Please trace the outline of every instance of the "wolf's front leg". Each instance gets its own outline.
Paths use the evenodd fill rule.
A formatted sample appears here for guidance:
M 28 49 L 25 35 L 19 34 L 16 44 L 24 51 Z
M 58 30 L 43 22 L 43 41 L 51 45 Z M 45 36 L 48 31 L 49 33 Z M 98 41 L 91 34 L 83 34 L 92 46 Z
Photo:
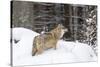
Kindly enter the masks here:
M 53 47 L 56 51 L 57 47 L 57 42 L 56 40 L 53 44 Z
M 53 47 L 55 51 L 57 48 L 56 49 L 56 44 L 52 44 L 52 49 Z

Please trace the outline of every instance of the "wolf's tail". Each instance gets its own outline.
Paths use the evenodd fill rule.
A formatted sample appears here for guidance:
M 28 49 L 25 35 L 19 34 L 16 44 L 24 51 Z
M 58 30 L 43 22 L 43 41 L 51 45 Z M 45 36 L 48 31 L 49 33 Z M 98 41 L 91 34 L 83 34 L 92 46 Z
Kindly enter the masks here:
M 36 47 L 35 49 L 34 47 L 32 50 L 32 56 L 36 56 L 35 55 L 37 51 Z
M 37 51 L 36 39 L 36 38 L 35 36 L 33 43 L 32 54 L 32 56 L 36 56 L 35 55 Z

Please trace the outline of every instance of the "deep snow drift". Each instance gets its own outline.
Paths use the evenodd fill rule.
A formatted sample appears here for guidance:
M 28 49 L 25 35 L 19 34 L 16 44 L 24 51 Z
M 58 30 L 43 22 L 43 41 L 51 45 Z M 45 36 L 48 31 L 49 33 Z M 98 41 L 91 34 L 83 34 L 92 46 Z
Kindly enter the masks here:
M 31 55 L 32 49 L 32 43 L 34 39 L 34 38 L 36 35 L 40 35 L 39 34 L 28 29 L 22 28 L 14 28 L 12 29 L 13 33 L 13 37 L 12 39 L 14 40 L 15 39 L 20 41 L 18 43 L 14 43 L 14 41 L 13 42 L 12 47 L 13 45 L 13 54 L 12 52 L 13 58 L 13 64 L 14 66 L 23 65 L 30 65 L 45 64 L 64 63 L 80 62 L 96 61 L 97 61 L 97 58 L 95 54 L 94 53 L 94 52 L 91 47 L 86 44 L 81 43 L 77 42 L 70 42 L 62 40 L 59 40 L 57 44 L 57 48 L 55 51 L 53 48 L 43 52 L 42 54 L 37 56 L 33 56 Z

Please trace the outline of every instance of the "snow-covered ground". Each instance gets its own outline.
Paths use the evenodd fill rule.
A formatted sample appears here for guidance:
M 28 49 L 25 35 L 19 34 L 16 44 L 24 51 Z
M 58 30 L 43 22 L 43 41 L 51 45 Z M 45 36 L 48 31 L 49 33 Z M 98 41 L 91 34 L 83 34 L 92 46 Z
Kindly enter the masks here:
M 18 43 L 14 43 L 14 41 L 12 45 L 13 47 L 13 66 L 26 65 L 31 65 L 50 64 L 61 63 L 65 63 L 80 62 L 86 62 L 93 61 L 97 61 L 97 58 L 95 54 L 94 53 L 94 52 L 91 47 L 86 44 L 81 43 L 77 42 L 70 42 L 62 40 L 59 40 L 57 44 L 57 48 L 55 51 L 53 48 L 43 52 L 41 55 L 33 56 L 31 55 L 32 49 L 32 43 L 34 39 L 34 38 L 37 34 L 38 36 L 39 34 L 28 29 L 22 28 L 13 28 L 13 38 L 11 39 L 15 39 L 20 41 Z

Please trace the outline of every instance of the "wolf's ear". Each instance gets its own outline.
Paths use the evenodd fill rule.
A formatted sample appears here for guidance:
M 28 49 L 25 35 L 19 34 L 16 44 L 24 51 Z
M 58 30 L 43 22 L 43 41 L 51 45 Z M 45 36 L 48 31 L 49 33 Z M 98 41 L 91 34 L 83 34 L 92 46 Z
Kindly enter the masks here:
M 64 27 L 63 24 L 59 23 L 61 24 L 58 24 L 58 27 Z
M 59 27 L 61 24 L 58 24 Z
M 60 22 L 58 25 L 59 26 L 63 26 Z

